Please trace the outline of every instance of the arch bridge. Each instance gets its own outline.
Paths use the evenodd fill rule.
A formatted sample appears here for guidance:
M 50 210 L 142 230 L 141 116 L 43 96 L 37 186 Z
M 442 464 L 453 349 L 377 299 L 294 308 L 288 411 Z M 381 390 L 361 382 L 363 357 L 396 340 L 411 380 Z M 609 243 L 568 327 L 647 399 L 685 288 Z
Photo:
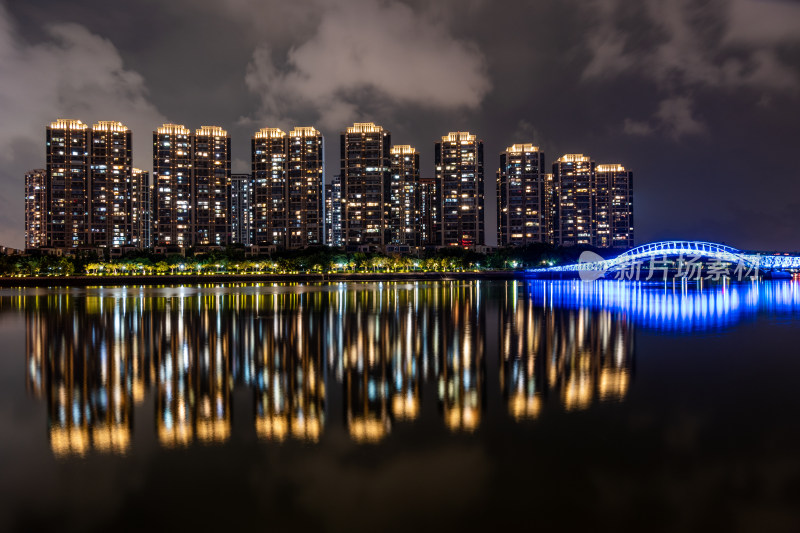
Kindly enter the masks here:
M 529 272 L 551 272 L 610 271 L 638 264 L 646 265 L 648 262 L 673 257 L 696 258 L 734 264 L 765 271 L 800 270 L 800 256 L 785 254 L 744 252 L 722 244 L 699 241 L 661 241 L 636 247 L 612 259 L 604 259 L 597 254 L 588 253 L 593 257 L 574 264 L 533 269 Z

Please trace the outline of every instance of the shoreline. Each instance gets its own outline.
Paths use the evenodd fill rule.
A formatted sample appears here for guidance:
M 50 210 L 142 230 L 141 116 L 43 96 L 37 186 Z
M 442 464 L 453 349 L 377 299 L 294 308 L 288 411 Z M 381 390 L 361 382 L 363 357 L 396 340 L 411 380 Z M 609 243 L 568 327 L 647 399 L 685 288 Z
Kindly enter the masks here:
M 392 273 L 342 273 L 320 274 L 173 274 L 156 275 L 58 276 L 20 277 L 0 277 L 0 288 L 52 287 L 127 286 L 182 285 L 244 283 L 336 282 L 410 281 L 453 281 L 476 280 L 507 280 L 522 279 L 531 276 L 523 271 L 486 271 L 484 272 L 414 272 Z

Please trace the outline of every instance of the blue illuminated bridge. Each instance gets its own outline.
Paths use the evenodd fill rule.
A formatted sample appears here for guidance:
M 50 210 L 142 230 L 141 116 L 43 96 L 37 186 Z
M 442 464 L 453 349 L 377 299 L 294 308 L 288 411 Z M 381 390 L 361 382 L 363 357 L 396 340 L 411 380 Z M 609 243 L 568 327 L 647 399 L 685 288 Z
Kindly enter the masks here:
M 578 263 L 574 264 L 554 266 L 528 270 L 532 273 L 553 273 L 599 271 L 597 272 L 617 271 L 637 265 L 644 267 L 659 261 L 681 258 L 685 261 L 696 261 L 715 262 L 737 266 L 750 270 L 770 272 L 779 271 L 800 271 L 800 256 L 787 254 L 744 252 L 726 245 L 699 241 L 663 241 L 643 245 L 632 249 L 612 259 L 604 259 L 596 254 L 584 253 Z

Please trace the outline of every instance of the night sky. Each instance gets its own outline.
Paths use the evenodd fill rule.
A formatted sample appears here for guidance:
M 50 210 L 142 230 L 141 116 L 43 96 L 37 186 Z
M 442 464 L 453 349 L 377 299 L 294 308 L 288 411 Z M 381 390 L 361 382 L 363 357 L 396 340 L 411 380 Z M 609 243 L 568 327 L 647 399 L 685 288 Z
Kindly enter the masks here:
M 0 4 L 0 245 L 22 247 L 24 231 L 23 201 L 24 171 L 45 166 L 45 125 L 57 118 L 79 118 L 90 125 L 97 120 L 121 120 L 134 131 L 134 166 L 152 170 L 152 130 L 167 120 L 192 128 L 217 124 L 231 132 L 235 172 L 250 172 L 249 138 L 261 127 L 316 126 L 326 136 L 326 178 L 339 171 L 339 132 L 355 121 L 373 121 L 392 131 L 393 144 L 411 144 L 421 151 L 422 177 L 433 177 L 433 144 L 449 131 L 469 130 L 485 142 L 487 241 L 495 244 L 495 175 L 501 150 L 514 143 L 533 142 L 545 152 L 548 166 L 563 153 L 584 153 L 599 163 L 621 163 L 635 170 L 636 243 L 668 238 L 706 239 L 746 249 L 800 250 L 800 2 L 769 0 L 593 0 L 405 0 L 204 0 L 77 1 L 9 0 Z

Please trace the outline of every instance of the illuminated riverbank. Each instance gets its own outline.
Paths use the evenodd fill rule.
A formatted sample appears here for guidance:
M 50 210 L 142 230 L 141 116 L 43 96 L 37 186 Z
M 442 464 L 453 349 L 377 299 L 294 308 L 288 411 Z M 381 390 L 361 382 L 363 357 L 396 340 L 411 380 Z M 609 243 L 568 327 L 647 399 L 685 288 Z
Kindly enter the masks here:
M 152 275 L 112 275 L 13 277 L 0 277 L 0 287 L 39 287 L 96 286 L 130 286 L 180 284 L 237 283 L 329 282 L 403 281 L 493 280 L 522 279 L 528 275 L 523 271 L 468 271 L 464 272 L 411 272 L 389 273 L 382 272 L 370 273 L 337 273 L 257 274 L 174 274 Z

